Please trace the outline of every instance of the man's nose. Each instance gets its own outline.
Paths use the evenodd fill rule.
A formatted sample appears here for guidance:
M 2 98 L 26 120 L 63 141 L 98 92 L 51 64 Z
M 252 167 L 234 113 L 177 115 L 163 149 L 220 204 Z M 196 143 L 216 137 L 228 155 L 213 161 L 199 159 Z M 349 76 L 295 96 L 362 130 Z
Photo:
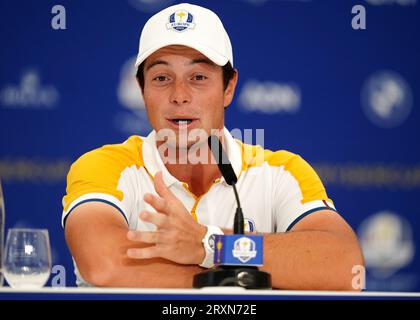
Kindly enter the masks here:
M 180 105 L 183 104 L 188 103 L 191 101 L 191 97 L 188 86 L 183 80 L 176 80 L 173 86 L 173 90 L 170 98 L 172 103 Z

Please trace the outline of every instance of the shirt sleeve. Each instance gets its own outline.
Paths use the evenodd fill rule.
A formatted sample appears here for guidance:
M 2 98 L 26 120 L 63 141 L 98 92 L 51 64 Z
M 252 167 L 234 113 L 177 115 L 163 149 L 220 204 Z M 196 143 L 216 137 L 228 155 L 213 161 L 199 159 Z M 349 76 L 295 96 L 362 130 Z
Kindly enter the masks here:
M 295 224 L 308 215 L 320 210 L 332 210 L 336 211 L 333 201 L 328 197 L 325 189 L 319 177 L 313 168 L 303 159 L 298 155 L 285 151 L 280 151 L 273 156 L 279 158 L 277 168 L 273 173 L 273 210 L 276 232 L 286 232 L 292 229 Z
M 122 185 L 124 169 L 136 164 L 130 151 L 130 144 L 125 143 L 118 145 L 107 145 L 89 152 L 85 154 L 75 161 L 72 165 L 67 176 L 67 183 L 66 194 L 62 200 L 63 209 L 62 216 L 62 226 L 64 227 L 67 218 L 76 207 L 83 203 L 91 201 L 97 201 L 109 204 L 118 210 L 123 216 L 127 223 L 130 221 L 130 207 L 133 206 L 132 202 L 133 197 L 128 194 L 130 192 L 127 186 Z

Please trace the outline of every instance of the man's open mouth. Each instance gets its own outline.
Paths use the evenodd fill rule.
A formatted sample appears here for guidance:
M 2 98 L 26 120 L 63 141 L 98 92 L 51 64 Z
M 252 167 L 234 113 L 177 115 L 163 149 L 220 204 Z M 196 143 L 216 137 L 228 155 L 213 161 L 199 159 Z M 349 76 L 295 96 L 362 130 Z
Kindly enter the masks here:
M 171 121 L 176 124 L 179 125 L 187 125 L 191 123 L 194 119 L 172 119 Z

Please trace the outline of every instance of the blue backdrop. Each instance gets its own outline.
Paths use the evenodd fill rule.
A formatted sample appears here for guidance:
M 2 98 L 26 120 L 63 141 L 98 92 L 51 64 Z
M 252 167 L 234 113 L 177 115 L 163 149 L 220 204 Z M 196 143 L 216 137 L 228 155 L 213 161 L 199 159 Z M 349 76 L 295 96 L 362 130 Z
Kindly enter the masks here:
M 337 208 L 358 234 L 362 244 L 368 269 L 367 290 L 420 291 L 420 238 L 416 231 L 420 220 L 417 202 L 420 192 L 419 108 L 420 78 L 419 60 L 420 54 L 420 9 L 416 0 L 303 1 L 257 0 L 191 1 L 207 7 L 219 14 L 232 40 L 235 67 L 239 69 L 239 83 L 233 104 L 227 109 L 227 128 L 265 129 L 265 148 L 286 149 L 301 155 L 317 170 Z M 1 0 L 0 6 L 0 172 L 5 196 L 7 228 L 20 226 L 49 228 L 54 264 L 66 266 L 67 286 L 74 285 L 73 267 L 61 226 L 61 200 L 65 192 L 65 178 L 70 164 L 82 154 L 103 144 L 123 142 L 130 134 L 147 134 L 149 130 L 140 94 L 135 82 L 133 65 L 141 29 L 151 14 L 177 0 L 63 1 Z M 62 5 L 66 13 L 65 29 L 54 30 L 52 7 Z

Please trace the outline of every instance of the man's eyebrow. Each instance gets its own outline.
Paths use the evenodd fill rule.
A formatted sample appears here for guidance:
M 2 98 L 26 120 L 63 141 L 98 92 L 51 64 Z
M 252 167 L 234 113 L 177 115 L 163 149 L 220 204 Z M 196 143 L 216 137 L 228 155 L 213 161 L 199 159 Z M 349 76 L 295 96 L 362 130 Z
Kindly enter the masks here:
M 196 59 L 192 59 L 190 63 L 190 65 L 200 63 L 204 63 L 211 66 L 215 66 L 215 63 L 210 60 L 206 58 L 198 58 Z M 150 69 L 156 65 L 162 64 L 167 66 L 170 64 L 166 61 L 162 60 L 157 60 L 153 61 L 150 65 L 146 66 L 146 71 L 150 70 Z
M 215 63 L 210 60 L 207 58 L 196 58 L 198 59 L 193 59 L 190 64 L 203 63 L 213 66 L 215 66 Z
M 163 60 L 158 60 L 160 59 L 153 61 L 151 64 L 146 67 L 146 71 L 147 71 L 153 67 L 154 66 L 159 64 L 168 65 L 169 65 L 169 63 Z

